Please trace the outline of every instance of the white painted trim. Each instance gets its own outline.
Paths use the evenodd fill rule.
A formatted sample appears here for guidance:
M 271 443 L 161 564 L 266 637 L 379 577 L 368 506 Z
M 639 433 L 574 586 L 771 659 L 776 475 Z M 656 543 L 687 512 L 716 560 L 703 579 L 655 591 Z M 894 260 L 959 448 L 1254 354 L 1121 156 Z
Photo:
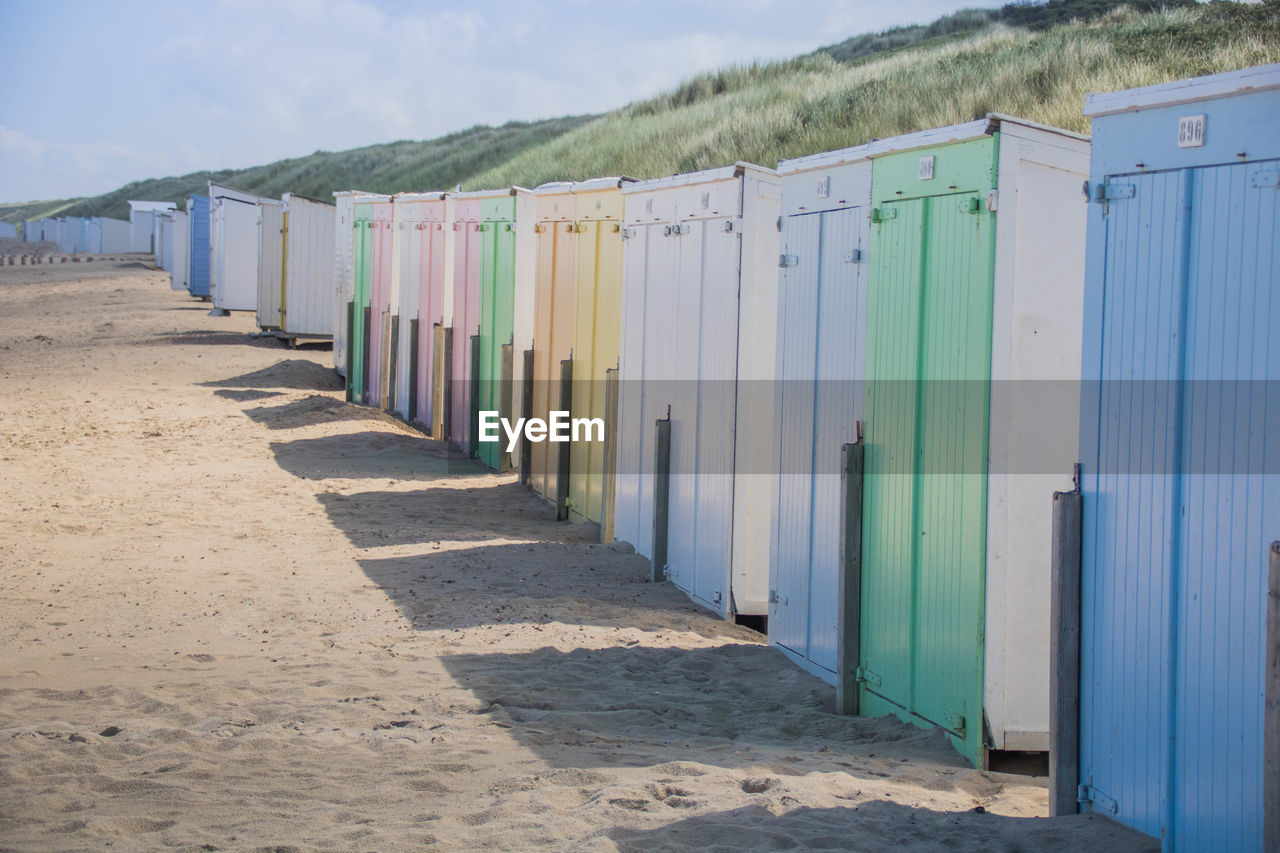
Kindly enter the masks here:
M 1109 93 L 1091 93 L 1086 97 L 1083 114 L 1090 117 L 1108 115 L 1129 111 L 1182 104 L 1257 91 L 1280 88 L 1280 64 L 1271 64 L 1218 74 Z

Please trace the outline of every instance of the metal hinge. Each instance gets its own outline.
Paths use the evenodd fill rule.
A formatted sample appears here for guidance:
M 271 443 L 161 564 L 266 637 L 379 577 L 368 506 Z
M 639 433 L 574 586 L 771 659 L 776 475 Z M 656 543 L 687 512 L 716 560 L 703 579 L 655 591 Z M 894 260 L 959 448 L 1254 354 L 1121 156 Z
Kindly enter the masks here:
M 712 602 L 717 604 L 721 603 L 722 599 L 722 593 L 718 590 L 714 590 L 712 597 Z
M 882 685 L 882 680 L 879 675 L 864 667 L 859 666 L 855 671 L 855 680 L 869 684 L 878 687 Z
M 534 228 L 535 233 L 545 233 L 546 229 L 546 223 L 535 223 Z
M 799 264 L 799 259 L 797 255 L 783 254 L 779 256 L 778 266 L 784 268 L 796 266 Z
M 1269 169 L 1261 169 L 1252 175 L 1250 181 L 1251 186 L 1258 189 L 1275 188 L 1280 189 L 1280 169 L 1271 168 Z
M 621 239 L 626 240 L 633 238 L 636 234 L 635 229 L 627 227 L 620 230 Z
M 1136 191 L 1136 185 L 1132 184 L 1112 183 L 1104 185 L 1103 192 L 1103 200 L 1129 199 L 1135 197 Z
M 788 597 L 779 595 L 776 589 L 770 589 L 768 595 L 768 603 L 777 605 L 786 606 L 788 603 Z
M 985 202 L 986 210 L 990 212 L 996 212 L 998 209 L 998 190 L 992 189 L 987 194 Z
M 975 214 L 981 211 L 981 204 L 978 198 L 961 199 L 958 206 L 960 212 L 970 214 Z
M 898 211 L 897 207 L 881 208 L 877 207 L 872 209 L 871 214 L 871 223 L 878 223 L 890 220 L 897 219 Z
M 741 233 L 742 229 L 742 219 L 729 219 L 724 222 L 722 227 L 724 232 L 734 232 Z
M 863 254 L 861 249 L 853 249 L 843 253 L 843 261 L 846 263 L 856 263 L 861 262 L 863 258 Z
M 1119 809 L 1118 804 L 1114 799 L 1087 783 L 1083 783 L 1078 786 L 1077 793 L 1077 801 L 1081 804 L 1089 806 L 1089 812 L 1114 815 L 1118 814 Z
M 578 223 L 574 222 L 570 229 L 572 233 L 585 233 L 587 230 L 587 225 L 584 223 Z
M 491 225 L 488 223 L 480 223 L 476 230 L 484 232 L 491 230 Z

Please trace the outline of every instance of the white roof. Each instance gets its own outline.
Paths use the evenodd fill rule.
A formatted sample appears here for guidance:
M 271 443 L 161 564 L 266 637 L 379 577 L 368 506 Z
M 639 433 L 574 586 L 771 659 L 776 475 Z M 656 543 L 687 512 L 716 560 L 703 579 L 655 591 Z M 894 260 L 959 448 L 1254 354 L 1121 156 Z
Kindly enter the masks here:
M 130 204 L 131 213 L 135 211 L 145 211 L 168 210 L 176 209 L 177 205 L 171 202 L 130 200 L 126 203 Z
M 740 161 L 733 165 L 705 170 L 628 183 L 622 187 L 624 193 L 640 192 L 706 183 L 716 182 L 739 177 L 748 172 L 755 172 L 765 175 L 777 175 L 774 170 L 746 162 Z
M 1083 114 L 1092 117 L 1142 109 L 1181 104 L 1256 91 L 1280 88 L 1280 64 L 1270 64 L 1240 70 L 1116 92 L 1090 94 L 1086 98 Z

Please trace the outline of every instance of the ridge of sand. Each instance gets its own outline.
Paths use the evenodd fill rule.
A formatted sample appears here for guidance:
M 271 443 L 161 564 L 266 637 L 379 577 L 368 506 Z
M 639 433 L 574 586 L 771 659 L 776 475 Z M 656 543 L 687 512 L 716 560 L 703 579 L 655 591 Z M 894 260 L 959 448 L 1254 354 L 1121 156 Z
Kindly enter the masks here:
M 646 584 L 647 564 L 622 545 L 591 544 L 592 529 L 551 522 L 547 505 L 507 476 L 487 474 L 387 416 L 343 403 L 327 350 L 290 350 L 248 337 L 252 317 L 207 318 L 207 305 L 168 290 L 166 275 L 123 261 L 94 268 L 0 268 L 0 828 L 2 850 L 322 850 L 475 849 L 638 850 L 857 849 L 1156 849 L 1157 843 L 1099 817 L 1047 820 L 1044 780 L 969 769 L 941 737 L 894 721 L 834 716 L 830 688 L 789 664 L 757 634 L 712 618 L 667 584 Z

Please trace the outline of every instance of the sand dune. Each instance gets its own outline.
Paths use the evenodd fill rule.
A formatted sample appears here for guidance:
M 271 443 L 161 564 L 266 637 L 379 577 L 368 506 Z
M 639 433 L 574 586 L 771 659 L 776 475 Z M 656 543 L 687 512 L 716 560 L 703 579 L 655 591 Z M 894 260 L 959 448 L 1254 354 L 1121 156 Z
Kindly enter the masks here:
M 207 318 L 205 305 L 168 291 L 166 276 L 125 263 L 0 269 L 0 850 L 250 850 L 553 849 L 560 850 L 931 849 L 1155 849 L 1156 843 L 1100 818 L 1047 819 L 1044 779 L 968 769 L 941 737 L 891 720 L 835 717 L 830 688 L 788 664 L 759 634 L 712 619 L 668 585 L 647 584 L 648 565 L 625 546 L 593 544 L 593 529 L 552 522 L 549 507 L 507 476 L 492 475 L 381 413 L 346 405 L 324 350 L 291 350 L 250 337 L 252 317 Z

